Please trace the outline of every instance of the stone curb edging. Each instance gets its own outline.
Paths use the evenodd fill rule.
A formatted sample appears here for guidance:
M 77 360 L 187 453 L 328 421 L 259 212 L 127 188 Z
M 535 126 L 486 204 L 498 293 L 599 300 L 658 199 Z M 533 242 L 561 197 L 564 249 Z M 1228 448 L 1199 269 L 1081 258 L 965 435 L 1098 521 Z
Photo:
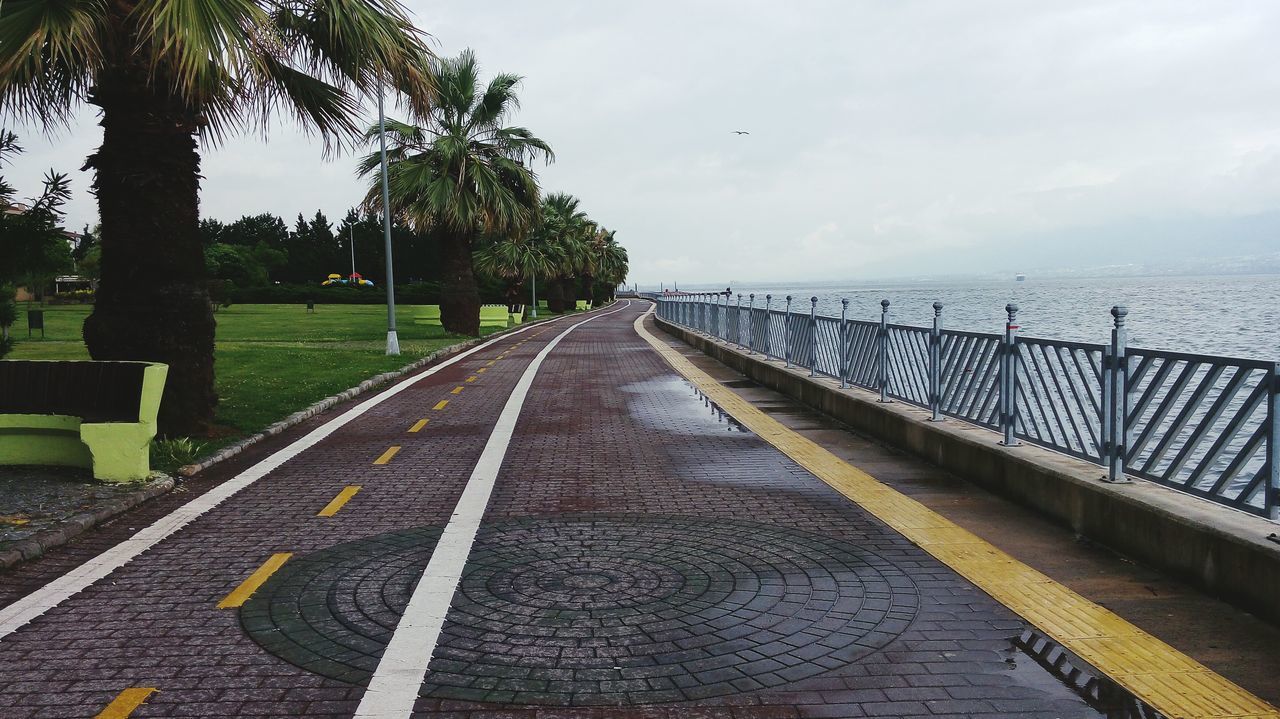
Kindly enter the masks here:
M 200 462 L 183 466 L 176 471 L 183 477 L 190 477 L 238 454 L 253 445 L 273 436 L 277 435 L 342 403 L 418 370 L 431 363 L 526 327 L 544 323 L 566 316 L 562 314 L 556 317 L 535 320 L 482 337 L 473 338 L 435 351 L 399 369 L 377 375 L 340 393 L 321 400 L 271 425 L 262 431 L 222 449 Z
M 1087 538 L 1187 582 L 1274 623 L 1280 623 L 1280 545 L 1267 536 L 1277 533 L 1276 523 L 1145 481 L 1117 485 L 1101 481 L 1103 468 L 1029 443 L 1007 448 L 997 444 L 998 434 L 960 421 L 930 422 L 927 411 L 902 403 L 880 404 L 875 394 L 858 388 L 839 389 L 836 381 L 808 375 L 808 370 L 792 369 L 655 317 L 656 326 L 675 338 L 738 371 L 759 384 L 779 392 L 880 441 L 917 456 L 988 491 L 1027 507 Z
M 10 547 L 0 552 L 0 571 L 8 569 L 21 562 L 38 558 L 51 549 L 65 544 L 86 531 L 135 507 L 145 501 L 169 492 L 175 485 L 175 479 L 166 475 L 150 481 L 142 488 L 116 498 L 105 505 L 92 511 L 79 514 L 59 523 L 56 527 L 41 531 L 25 539 L 14 542 Z

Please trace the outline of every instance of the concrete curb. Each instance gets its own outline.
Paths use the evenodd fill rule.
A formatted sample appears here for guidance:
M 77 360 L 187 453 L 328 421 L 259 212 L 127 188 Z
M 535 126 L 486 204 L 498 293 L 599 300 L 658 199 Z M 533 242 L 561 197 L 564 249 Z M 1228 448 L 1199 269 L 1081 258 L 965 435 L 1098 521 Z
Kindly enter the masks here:
M 414 372 L 432 363 L 523 328 L 552 321 L 568 316 L 563 314 L 556 317 L 536 320 L 482 337 L 470 339 L 433 352 L 397 370 L 377 375 L 340 393 L 321 400 L 271 425 L 262 431 L 220 450 L 199 462 L 181 467 L 176 471 L 183 477 L 190 477 L 218 463 L 226 460 L 242 452 L 246 449 L 270 437 L 275 436 L 340 404 Z
M 768 360 L 654 317 L 662 330 L 753 379 L 872 437 L 916 455 L 983 488 L 1043 514 L 1090 539 L 1190 583 L 1273 622 L 1280 623 L 1280 544 L 1268 537 L 1280 532 L 1279 524 L 1139 479 L 1127 485 L 1102 482 L 1102 467 L 1033 445 L 1000 446 L 998 433 L 957 420 L 931 422 L 927 411 L 901 402 L 879 403 L 877 394 L 860 388 L 840 389 L 836 380 L 808 376 L 807 370 L 785 368 L 781 362 Z
M 25 539 L 15 542 L 7 549 L 0 552 L 0 570 L 6 570 L 21 562 L 38 558 L 51 549 L 65 544 L 86 531 L 131 509 L 145 501 L 169 492 L 175 485 L 175 479 L 166 475 L 152 480 L 136 491 L 117 497 L 107 504 L 92 511 L 79 514 L 67 519 L 56 527 L 39 532 Z

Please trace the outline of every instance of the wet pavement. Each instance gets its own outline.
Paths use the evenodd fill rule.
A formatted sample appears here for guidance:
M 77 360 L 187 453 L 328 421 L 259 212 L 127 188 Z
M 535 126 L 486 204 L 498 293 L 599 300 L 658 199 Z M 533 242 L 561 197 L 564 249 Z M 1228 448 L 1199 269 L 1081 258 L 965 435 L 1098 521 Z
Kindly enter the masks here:
M 486 718 L 951 716 L 1095 717 L 1124 704 L 1075 658 L 1031 636 L 1028 623 L 739 424 L 679 376 L 635 332 L 631 324 L 649 305 L 636 303 L 576 328 L 545 356 L 516 424 L 442 626 L 413 716 Z M 85 717 L 114 705 L 121 716 L 353 716 L 425 568 L 439 547 L 508 400 L 538 352 L 579 318 L 573 316 L 498 340 L 382 401 L 90 586 L 0 639 L 0 706 L 4 717 Z M 43 585 L 179 505 L 170 495 L 13 574 L 0 575 L 0 602 L 17 607 Z M 191 486 L 195 497 L 334 417 L 341 407 Z

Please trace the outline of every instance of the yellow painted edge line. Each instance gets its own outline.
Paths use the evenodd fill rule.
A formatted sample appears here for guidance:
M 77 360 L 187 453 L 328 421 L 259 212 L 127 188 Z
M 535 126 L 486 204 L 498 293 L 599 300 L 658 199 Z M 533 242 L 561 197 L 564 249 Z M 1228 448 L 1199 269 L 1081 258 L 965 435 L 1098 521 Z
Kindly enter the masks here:
M 401 448 L 400 446 L 391 446 L 372 463 L 375 465 L 387 465 Z
M 252 596 L 255 591 L 292 556 L 292 553 L 275 553 L 263 565 L 256 570 L 235 589 L 217 604 L 217 608 L 222 609 L 239 607 Z
M 95 719 L 126 719 L 153 694 L 157 692 L 158 688 L 146 687 L 132 687 L 124 690 L 111 701 L 102 711 L 95 715 Z
M 413 433 L 417 433 L 427 425 L 429 420 L 424 418 L 419 420 L 412 425 L 408 430 L 408 432 Z
M 464 387 L 462 386 L 458 386 L 451 390 L 451 394 L 457 395 L 459 394 L 463 391 Z
M 317 515 L 320 517 L 333 517 L 362 487 L 359 485 L 350 485 L 340 491 Z
M 441 410 L 445 408 L 450 400 L 441 400 L 434 405 L 433 410 Z
M 926 551 L 1157 710 L 1171 717 L 1280 717 L 1276 708 L 1115 614 L 1017 560 L 920 503 L 900 493 L 778 422 L 706 373 L 643 327 L 645 315 L 641 315 L 632 326 L 671 366 L 739 422 L 820 479 Z

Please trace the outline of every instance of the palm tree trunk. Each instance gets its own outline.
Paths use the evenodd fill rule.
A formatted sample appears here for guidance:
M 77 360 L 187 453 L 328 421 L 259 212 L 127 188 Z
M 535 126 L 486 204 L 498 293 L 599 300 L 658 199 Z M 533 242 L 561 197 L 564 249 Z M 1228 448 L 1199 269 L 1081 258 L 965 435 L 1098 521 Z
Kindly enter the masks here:
M 170 367 L 159 415 L 159 430 L 165 436 L 209 434 L 217 398 L 214 385 L 214 320 L 205 284 L 203 251 L 198 232 L 199 157 L 195 137 L 198 119 L 167 95 L 147 88 L 146 68 L 125 68 L 102 76 L 90 99 L 102 109 L 103 144 L 86 164 L 95 170 L 94 186 L 101 218 L 101 277 L 93 312 L 85 321 L 82 334 L 94 360 L 146 360 L 166 363 Z
M 472 264 L 472 247 L 471 236 L 464 234 L 453 234 L 442 238 L 440 245 L 443 274 L 441 306 L 441 323 L 445 329 L 456 334 L 479 336 L 479 314 L 481 302 Z
M 561 280 L 559 278 L 546 280 L 544 292 L 549 311 L 558 313 L 564 312 L 565 306 L 563 289 Z

